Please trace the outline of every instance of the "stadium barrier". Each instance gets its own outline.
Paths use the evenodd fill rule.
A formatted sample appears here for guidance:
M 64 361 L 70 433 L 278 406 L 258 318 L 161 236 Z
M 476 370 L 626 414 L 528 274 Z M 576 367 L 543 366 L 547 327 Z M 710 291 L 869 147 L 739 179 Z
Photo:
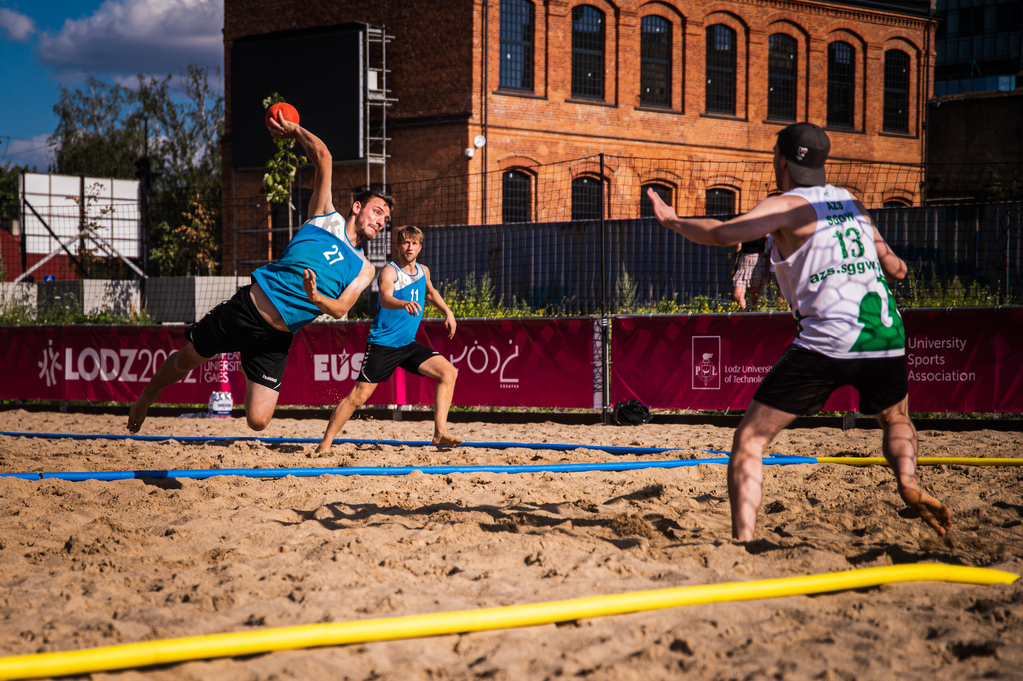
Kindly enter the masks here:
M 790 315 L 774 314 L 612 316 L 610 353 L 602 353 L 601 318 L 572 318 L 461 320 L 455 339 L 448 339 L 442 322 L 428 319 L 421 327 L 419 339 L 450 359 L 460 372 L 452 404 L 471 407 L 598 408 L 624 399 L 637 399 L 655 409 L 745 409 L 765 373 L 793 338 L 795 329 Z M 183 326 L 72 326 L 0 327 L 0 365 L 7 380 L 0 383 L 0 399 L 112 402 L 133 402 L 169 352 L 184 345 Z M 1023 307 L 991 309 L 905 310 L 911 408 L 922 412 L 1023 412 Z M 280 396 L 280 405 L 332 405 L 349 393 L 360 370 L 369 325 L 366 321 L 310 325 L 298 333 L 292 346 Z M 240 403 L 246 383 L 237 354 L 212 358 L 181 382 L 164 389 L 162 402 L 205 405 L 212 393 L 227 385 Z M 398 371 L 371 397 L 370 404 L 433 405 L 434 382 Z M 856 394 L 849 388 L 834 393 L 826 410 L 856 411 Z M 604 399 L 605 374 L 611 390 Z

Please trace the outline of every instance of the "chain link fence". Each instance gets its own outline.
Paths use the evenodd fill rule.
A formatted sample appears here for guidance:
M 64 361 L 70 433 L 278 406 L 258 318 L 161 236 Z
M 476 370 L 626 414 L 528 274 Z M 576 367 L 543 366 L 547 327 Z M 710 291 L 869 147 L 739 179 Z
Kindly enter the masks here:
M 777 190 L 771 162 L 722 162 L 595 155 L 554 164 L 510 167 L 494 172 L 390 184 L 387 188 L 397 200 L 391 226 L 366 247 L 369 259 L 379 266 L 391 258 L 391 230 L 409 224 L 423 228 L 427 237 L 421 258 L 448 300 L 474 298 L 482 314 L 575 314 L 735 310 L 730 299 L 733 250 L 695 245 L 656 224 L 645 191 L 652 188 L 682 216 L 742 214 Z M 907 306 L 1017 305 L 1023 297 L 1020 259 L 1023 252 L 1023 164 L 920 165 L 833 162 L 828 165 L 828 182 L 848 188 L 868 207 L 883 236 L 910 265 L 912 272 L 896 293 Z M 306 217 L 309 190 L 296 188 L 289 204 L 268 204 L 264 195 L 227 197 L 215 212 L 222 216 L 220 270 L 217 277 L 157 277 L 148 262 L 150 277 L 143 282 L 137 271 L 148 264 L 137 253 L 117 258 L 74 237 L 82 228 L 82 215 L 71 208 L 31 207 L 47 217 L 52 235 L 37 234 L 32 237 L 56 253 L 27 277 L 22 276 L 44 256 L 26 254 L 25 217 L 19 227 L 0 228 L 0 248 L 6 281 L 0 294 L 5 323 L 35 323 L 56 318 L 44 315 L 56 295 L 81 315 L 109 313 L 120 319 L 188 323 L 247 282 L 251 271 L 278 258 Z M 335 192 L 335 204 L 344 213 L 360 186 Z M 762 308 L 785 309 L 770 283 L 761 299 Z M 82 281 L 127 280 L 116 292 Z M 174 219 L 151 211 L 148 225 Z M 12 315 L 11 309 L 27 307 L 34 300 L 32 314 Z M 367 299 L 355 314 L 370 314 L 373 302 Z M 142 240 L 142 220 L 138 220 L 139 244 Z M 67 249 L 58 249 L 62 234 Z

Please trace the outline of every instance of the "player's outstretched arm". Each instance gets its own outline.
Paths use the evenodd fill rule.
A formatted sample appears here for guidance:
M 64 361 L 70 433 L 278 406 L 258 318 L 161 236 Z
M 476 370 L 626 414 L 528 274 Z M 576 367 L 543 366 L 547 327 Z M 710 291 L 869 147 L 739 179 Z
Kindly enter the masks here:
M 754 241 L 773 233 L 813 223 L 815 214 L 812 206 L 801 198 L 781 195 L 764 199 L 747 213 L 726 222 L 708 218 L 694 219 L 679 219 L 672 210 L 651 188 L 647 193 L 653 203 L 655 215 L 662 225 L 677 232 L 687 239 L 699 244 L 715 246 L 733 246 L 740 243 Z
M 452 339 L 456 331 L 457 323 L 455 317 L 437 289 L 433 286 L 430 274 L 429 269 L 423 266 L 426 279 L 426 301 L 439 308 L 445 315 L 445 326 L 448 332 L 448 338 Z
M 397 273 L 394 268 L 390 266 L 385 266 L 381 272 L 378 279 L 379 293 L 379 301 L 382 308 L 392 310 L 404 309 L 411 315 L 415 316 L 419 315 L 421 311 L 421 307 L 419 303 L 415 301 L 407 301 L 399 299 L 394 296 L 394 286 L 397 281 Z
M 665 227 L 677 232 L 690 241 L 706 245 L 724 245 L 718 243 L 715 237 L 714 230 L 722 224 L 720 220 L 708 219 L 682 219 L 678 217 L 673 209 L 665 203 L 653 189 L 648 189 L 647 194 L 653 204 L 654 214 L 660 224 Z
M 355 303 L 363 291 L 371 283 L 375 269 L 369 262 L 364 262 L 362 269 L 356 279 L 348 285 L 337 299 L 327 297 L 318 292 L 316 285 L 316 276 L 314 271 L 310 269 L 304 270 L 303 279 L 303 286 L 309 301 L 313 303 L 321 312 L 337 319 L 344 317 Z
M 317 137 L 296 123 L 284 119 L 283 111 L 279 111 L 276 118 L 272 118 L 269 123 L 272 136 L 276 139 L 298 139 L 315 170 L 313 189 L 308 208 L 308 216 L 326 215 L 334 211 L 331 193 L 332 171 L 332 157 L 325 144 Z

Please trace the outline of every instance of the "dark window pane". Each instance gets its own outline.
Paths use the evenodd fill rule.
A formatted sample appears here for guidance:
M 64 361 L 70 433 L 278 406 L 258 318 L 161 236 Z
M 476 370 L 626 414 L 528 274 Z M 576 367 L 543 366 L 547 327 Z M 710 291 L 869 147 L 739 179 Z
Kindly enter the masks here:
M 601 193 L 599 179 L 591 177 L 580 177 L 572 181 L 572 220 L 597 220 L 601 218 Z
M 708 27 L 706 33 L 706 112 L 735 115 L 736 46 L 736 32 L 727 26 L 718 24 Z
M 769 37 L 769 69 L 768 118 L 779 120 L 796 120 L 796 103 L 797 43 L 795 39 L 785 34 L 774 34 Z
M 887 50 L 885 54 L 883 119 L 883 130 L 898 132 L 908 132 L 909 84 L 909 75 L 910 59 L 906 53 L 900 50 Z
M 500 0 L 500 66 L 499 87 L 512 89 L 533 91 L 534 4 L 526 0 Z
M 642 105 L 663 106 L 671 107 L 671 54 L 672 46 L 671 23 L 660 16 L 646 16 L 641 19 L 641 99 Z
M 973 17 L 972 22 L 973 23 L 972 32 L 975 35 L 983 34 L 985 29 L 985 7 L 974 7 L 972 10 Z
M 736 194 L 733 190 L 721 188 L 712 188 L 707 190 L 706 199 L 706 215 L 711 216 L 726 216 L 735 215 Z
M 828 76 L 827 123 L 828 127 L 841 127 L 852 128 L 854 124 L 855 78 L 855 52 L 852 46 L 844 42 L 834 42 L 829 45 Z
M 573 8 L 572 49 L 572 98 L 604 99 L 604 45 L 605 41 L 604 22 L 604 14 L 592 6 L 582 5 Z
M 672 193 L 672 188 L 666 185 L 653 183 L 641 186 L 640 207 L 640 218 L 654 217 L 653 204 L 647 195 L 647 190 L 652 189 L 669 206 L 673 205 Z
M 503 174 L 502 222 L 507 223 L 530 222 L 531 194 L 531 177 L 527 174 L 520 171 L 508 171 Z
M 894 199 L 883 202 L 883 208 L 904 208 L 909 206 L 910 204 L 905 201 L 896 199 Z

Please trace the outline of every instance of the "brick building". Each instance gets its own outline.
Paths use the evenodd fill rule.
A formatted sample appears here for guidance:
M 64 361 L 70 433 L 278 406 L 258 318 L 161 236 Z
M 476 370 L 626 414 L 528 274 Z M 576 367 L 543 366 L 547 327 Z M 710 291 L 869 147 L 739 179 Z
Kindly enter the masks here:
M 310 29 L 354 21 L 385 27 L 394 38 L 387 50 L 388 86 L 397 101 L 388 113 L 388 184 L 406 187 L 394 223 L 439 224 L 566 219 L 590 216 L 597 154 L 605 153 L 611 217 L 638 217 L 643 186 L 656 185 L 682 214 L 743 210 L 771 190 L 769 173 L 754 178 L 735 170 L 753 161 L 768 169 L 776 132 L 792 121 L 810 121 L 825 127 L 831 137 L 833 162 L 857 164 L 920 164 L 923 159 L 923 114 L 933 72 L 932 25 L 926 0 L 903 0 L 884 3 L 745 0 L 732 2 L 568 0 L 448 0 L 444 2 L 303 0 L 225 0 L 226 81 L 230 83 L 230 48 L 235 40 L 282 30 Z M 258 193 L 260 172 L 232 170 L 230 144 L 224 144 L 225 272 L 232 257 L 232 201 Z M 877 187 L 862 173 L 846 185 L 870 203 L 919 203 L 918 176 L 911 172 Z M 444 215 L 433 222 L 421 205 L 431 205 L 431 178 L 458 178 L 445 184 Z M 334 175 L 337 192 L 364 184 L 365 170 L 340 165 Z M 539 200 L 542 169 L 556 163 L 561 197 Z M 330 73 L 330 54 L 305 56 L 310 68 Z M 227 136 L 231 135 L 231 88 L 227 88 Z M 680 164 L 694 164 L 701 170 L 681 174 Z M 488 141 L 479 149 L 472 142 L 479 134 Z

